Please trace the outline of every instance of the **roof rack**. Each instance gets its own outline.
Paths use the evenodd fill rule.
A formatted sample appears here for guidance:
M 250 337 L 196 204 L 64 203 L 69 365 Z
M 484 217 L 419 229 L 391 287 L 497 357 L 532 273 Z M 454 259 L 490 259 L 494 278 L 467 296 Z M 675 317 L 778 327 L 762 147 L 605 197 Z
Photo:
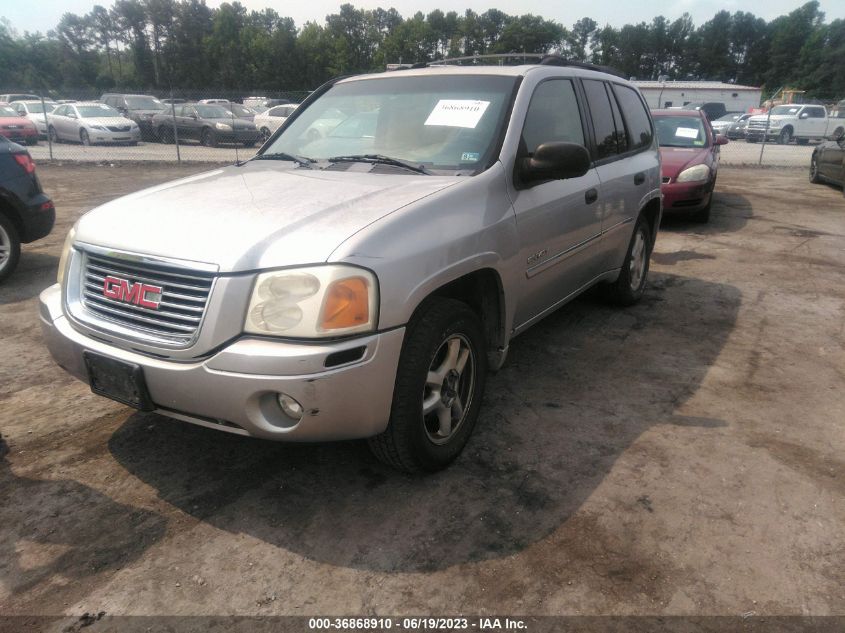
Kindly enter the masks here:
M 627 77 L 615 68 L 567 59 L 557 54 L 535 53 L 507 53 L 505 54 L 488 54 L 449 58 L 428 63 L 427 66 L 443 66 L 468 62 L 479 65 L 498 61 L 498 65 L 506 65 L 505 61 L 511 59 L 519 60 L 524 64 L 532 64 L 574 67 L 606 73 L 625 79 Z M 538 60 L 532 62 L 527 60 Z

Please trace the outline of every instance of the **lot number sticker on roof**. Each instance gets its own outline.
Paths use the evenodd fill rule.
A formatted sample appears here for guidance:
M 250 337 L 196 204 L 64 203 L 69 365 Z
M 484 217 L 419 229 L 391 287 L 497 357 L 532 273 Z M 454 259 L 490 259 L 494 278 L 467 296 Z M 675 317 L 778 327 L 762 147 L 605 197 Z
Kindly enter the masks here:
M 697 138 L 699 131 L 695 128 L 690 128 L 680 127 L 676 129 L 675 134 L 676 137 L 688 138 L 693 139 Z
M 434 108 L 425 122 L 425 126 L 441 126 L 471 128 L 475 128 L 489 105 L 490 101 L 472 100 L 440 100 Z

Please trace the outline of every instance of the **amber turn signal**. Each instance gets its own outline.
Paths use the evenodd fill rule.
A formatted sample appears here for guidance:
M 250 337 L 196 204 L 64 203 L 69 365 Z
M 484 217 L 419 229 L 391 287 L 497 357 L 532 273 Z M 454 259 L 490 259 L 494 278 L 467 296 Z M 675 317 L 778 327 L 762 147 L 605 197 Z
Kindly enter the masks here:
M 365 324 L 369 321 L 369 287 L 366 279 L 362 277 L 350 277 L 333 282 L 327 290 L 319 324 L 320 330 L 335 330 L 356 327 Z

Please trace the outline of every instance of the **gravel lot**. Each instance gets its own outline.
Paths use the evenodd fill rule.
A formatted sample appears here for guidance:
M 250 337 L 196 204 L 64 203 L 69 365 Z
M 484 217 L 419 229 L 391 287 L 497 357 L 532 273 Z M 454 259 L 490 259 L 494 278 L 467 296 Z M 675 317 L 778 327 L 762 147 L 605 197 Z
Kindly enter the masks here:
M 65 615 L 71 623 L 83 612 L 117 614 L 501 614 L 814 615 L 845 614 L 845 288 L 845 203 L 841 190 L 808 184 L 805 170 L 722 169 L 711 224 L 704 226 L 666 222 L 656 244 L 650 287 L 642 304 L 619 312 L 588 296 L 575 301 L 515 340 L 506 367 L 491 378 L 476 433 L 459 462 L 443 473 L 423 478 L 401 476 L 377 464 L 360 443 L 286 446 L 237 437 L 129 409 L 93 395 L 52 363 L 41 342 L 36 313 L 37 292 L 53 282 L 63 236 L 79 214 L 115 196 L 201 169 L 163 165 L 101 167 L 40 165 L 40 176 L 57 203 L 60 222 L 52 237 L 25 248 L 19 270 L 0 290 L 0 427 L 7 449 L 0 443 L 0 614 Z
M 86 146 L 62 143 L 53 146 L 53 157 L 58 160 L 93 161 L 176 161 L 176 146 L 157 143 L 143 143 L 137 146 Z M 234 162 L 236 158 L 245 159 L 255 154 L 257 148 L 248 149 L 241 147 L 236 150 L 234 145 L 215 148 L 204 147 L 197 144 L 188 144 L 180 147 L 181 158 L 185 161 L 212 162 Z M 795 167 L 809 168 L 810 158 L 814 144 L 804 146 L 767 144 L 765 148 L 762 164 L 768 166 Z M 749 143 L 741 140 L 731 142 L 721 148 L 722 162 L 726 165 L 757 165 L 760 158 L 761 143 Z M 49 149 L 45 140 L 37 146 L 28 149 L 36 160 L 43 161 L 49 158 Z

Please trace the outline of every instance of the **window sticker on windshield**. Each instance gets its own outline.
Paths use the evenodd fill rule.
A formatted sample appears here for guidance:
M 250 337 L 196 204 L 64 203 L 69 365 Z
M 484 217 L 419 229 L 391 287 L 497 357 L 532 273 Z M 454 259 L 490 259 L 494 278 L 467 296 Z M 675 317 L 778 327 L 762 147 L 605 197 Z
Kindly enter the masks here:
M 698 137 L 699 129 L 691 128 L 680 127 L 676 129 L 675 134 L 676 137 L 687 138 L 694 139 Z
M 425 122 L 425 126 L 441 126 L 471 128 L 475 128 L 489 105 L 490 101 L 472 100 L 440 100 L 434 108 Z
M 476 152 L 464 152 L 461 156 L 461 162 L 477 162 L 480 158 L 480 153 Z

